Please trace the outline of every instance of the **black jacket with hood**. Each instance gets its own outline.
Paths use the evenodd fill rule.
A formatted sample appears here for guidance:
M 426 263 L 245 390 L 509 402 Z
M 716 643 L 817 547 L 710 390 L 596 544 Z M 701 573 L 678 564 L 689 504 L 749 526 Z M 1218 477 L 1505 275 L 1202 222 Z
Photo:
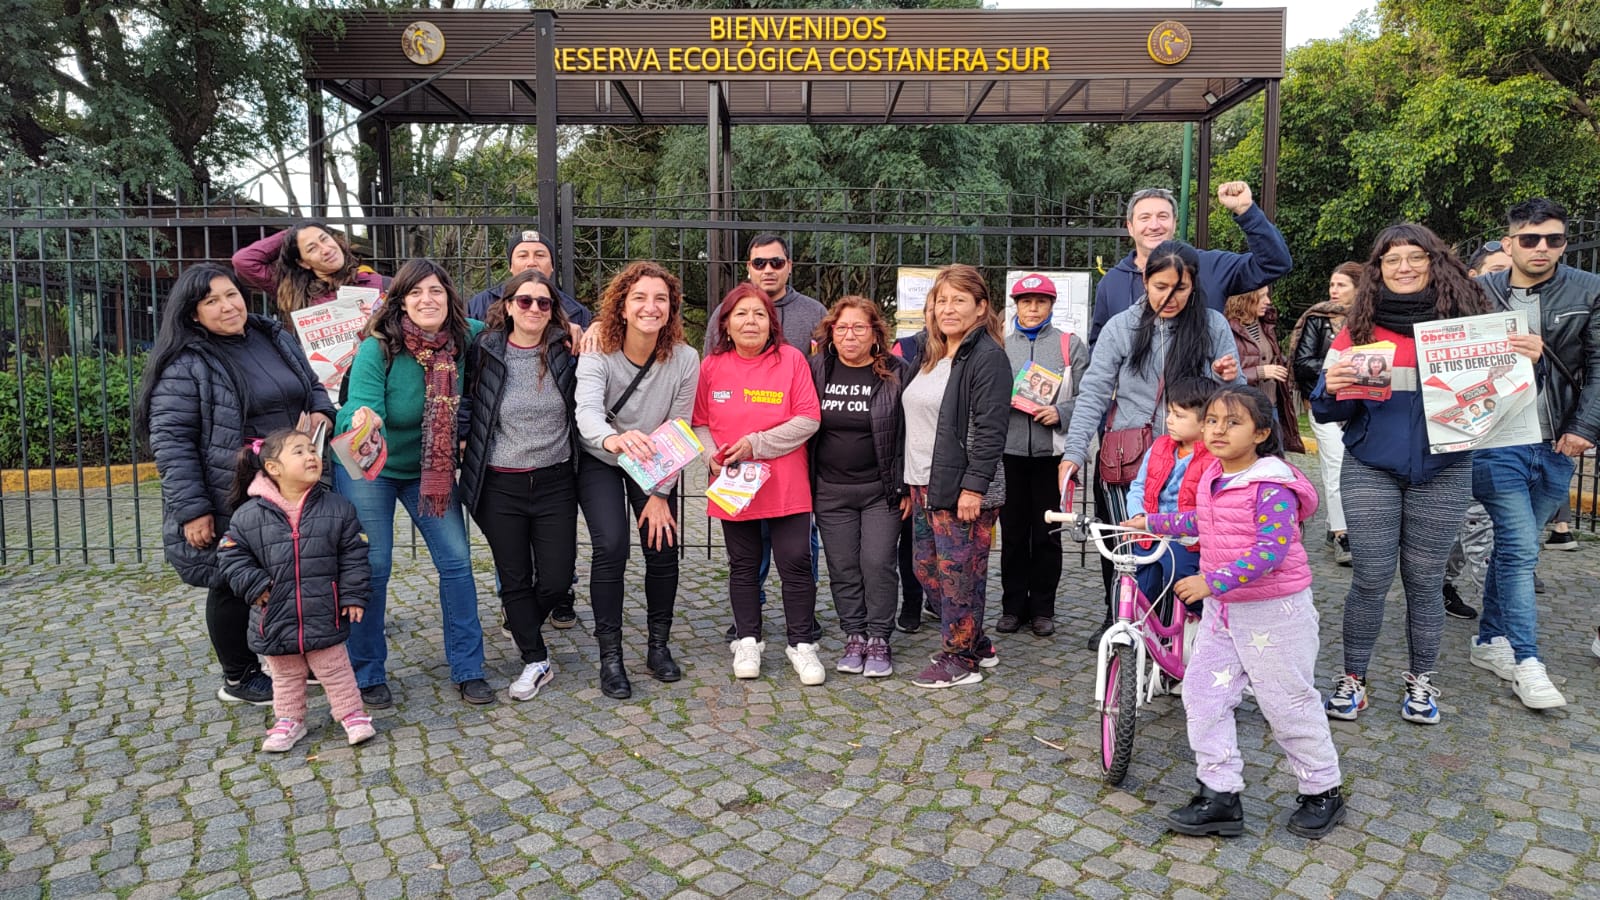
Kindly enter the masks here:
M 1011 367 L 1003 347 L 980 325 L 967 334 L 955 355 L 941 405 L 935 437 L 928 489 L 928 506 L 933 509 L 954 510 L 964 489 L 983 495 L 982 509 L 997 508 L 1005 503 L 1004 479 L 1000 470 L 1007 435 L 1012 381 Z M 908 384 L 921 374 L 921 368 L 914 370 Z

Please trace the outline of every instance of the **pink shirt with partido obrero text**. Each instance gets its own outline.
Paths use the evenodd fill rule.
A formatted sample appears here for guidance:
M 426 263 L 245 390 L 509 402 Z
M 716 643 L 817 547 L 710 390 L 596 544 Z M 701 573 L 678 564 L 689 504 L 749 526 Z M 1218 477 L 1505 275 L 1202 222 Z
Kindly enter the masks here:
M 733 351 L 711 355 L 702 362 L 691 424 L 708 426 L 717 447 L 726 446 L 751 433 L 768 430 L 798 416 L 820 420 L 820 409 L 806 356 L 791 346 L 781 345 L 775 354 L 770 351 L 748 360 Z M 771 475 L 745 510 L 733 517 L 708 500 L 708 515 L 721 519 L 744 521 L 812 512 L 812 503 L 806 447 L 802 446 L 775 459 L 759 460 L 772 466 Z

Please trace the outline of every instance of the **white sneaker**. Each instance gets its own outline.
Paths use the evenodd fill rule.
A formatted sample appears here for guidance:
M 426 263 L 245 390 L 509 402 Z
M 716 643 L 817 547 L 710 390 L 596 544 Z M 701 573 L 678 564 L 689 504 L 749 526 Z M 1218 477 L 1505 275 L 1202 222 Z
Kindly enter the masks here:
M 1544 664 L 1535 657 L 1530 657 L 1515 665 L 1513 689 L 1523 704 L 1530 709 L 1547 709 L 1565 706 L 1567 702 L 1565 698 L 1550 681 Z
M 541 688 L 553 679 L 553 665 L 547 660 L 527 664 L 518 678 L 509 686 L 508 693 L 512 700 L 523 701 L 534 699 Z
M 1512 649 L 1505 637 L 1496 637 L 1485 643 L 1481 643 L 1475 635 L 1471 640 L 1469 658 L 1473 665 L 1493 672 L 1500 678 L 1507 681 L 1515 681 L 1517 667 Z
M 759 677 L 761 666 L 761 656 L 764 650 L 764 642 L 757 642 L 752 636 L 732 641 L 729 646 L 733 654 L 733 673 L 737 679 L 753 679 Z
M 803 685 L 818 685 L 824 683 L 827 671 L 817 656 L 815 644 L 801 643 L 792 647 L 786 647 L 786 654 Z

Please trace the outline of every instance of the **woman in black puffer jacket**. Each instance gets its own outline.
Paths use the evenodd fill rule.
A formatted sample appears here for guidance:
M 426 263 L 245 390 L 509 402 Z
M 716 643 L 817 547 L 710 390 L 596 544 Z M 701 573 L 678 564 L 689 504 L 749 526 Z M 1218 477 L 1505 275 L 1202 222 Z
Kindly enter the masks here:
M 577 513 L 576 473 L 577 432 L 574 426 L 576 366 L 570 347 L 570 330 L 552 283 L 535 269 L 514 276 L 488 312 L 488 326 L 476 339 L 469 362 L 469 424 L 459 486 L 464 506 L 481 528 L 493 553 L 507 625 L 520 652 L 524 670 L 508 689 L 512 700 L 530 700 L 554 676 L 541 630 L 552 609 L 566 598 L 575 570 Z M 602 642 L 602 688 L 608 696 L 628 697 L 628 684 L 621 666 L 619 633 L 614 647 Z
M 205 620 L 226 681 L 217 693 L 220 700 L 265 705 L 272 701 L 270 682 L 247 643 L 248 607 L 218 576 L 214 544 L 228 526 L 235 462 L 242 446 L 285 426 L 311 431 L 330 424 L 334 408 L 294 338 L 272 319 L 247 313 L 243 295 L 230 269 L 207 262 L 184 270 L 169 294 L 156 344 L 146 365 L 134 421 L 153 456 L 162 481 L 163 541 L 166 558 L 186 583 L 208 589 Z

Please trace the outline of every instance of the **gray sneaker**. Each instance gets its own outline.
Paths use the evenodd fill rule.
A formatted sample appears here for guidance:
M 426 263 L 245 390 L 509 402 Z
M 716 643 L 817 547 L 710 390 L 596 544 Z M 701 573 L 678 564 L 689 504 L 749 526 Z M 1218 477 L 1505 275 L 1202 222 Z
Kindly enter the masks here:
M 865 650 L 866 654 L 863 673 L 867 677 L 887 677 L 893 674 L 892 654 L 888 642 L 883 638 L 873 637 L 868 640 Z
M 843 673 L 858 674 L 863 673 L 868 647 L 868 640 L 862 635 L 852 634 L 847 636 L 845 647 L 842 655 L 836 665 L 836 671 Z

